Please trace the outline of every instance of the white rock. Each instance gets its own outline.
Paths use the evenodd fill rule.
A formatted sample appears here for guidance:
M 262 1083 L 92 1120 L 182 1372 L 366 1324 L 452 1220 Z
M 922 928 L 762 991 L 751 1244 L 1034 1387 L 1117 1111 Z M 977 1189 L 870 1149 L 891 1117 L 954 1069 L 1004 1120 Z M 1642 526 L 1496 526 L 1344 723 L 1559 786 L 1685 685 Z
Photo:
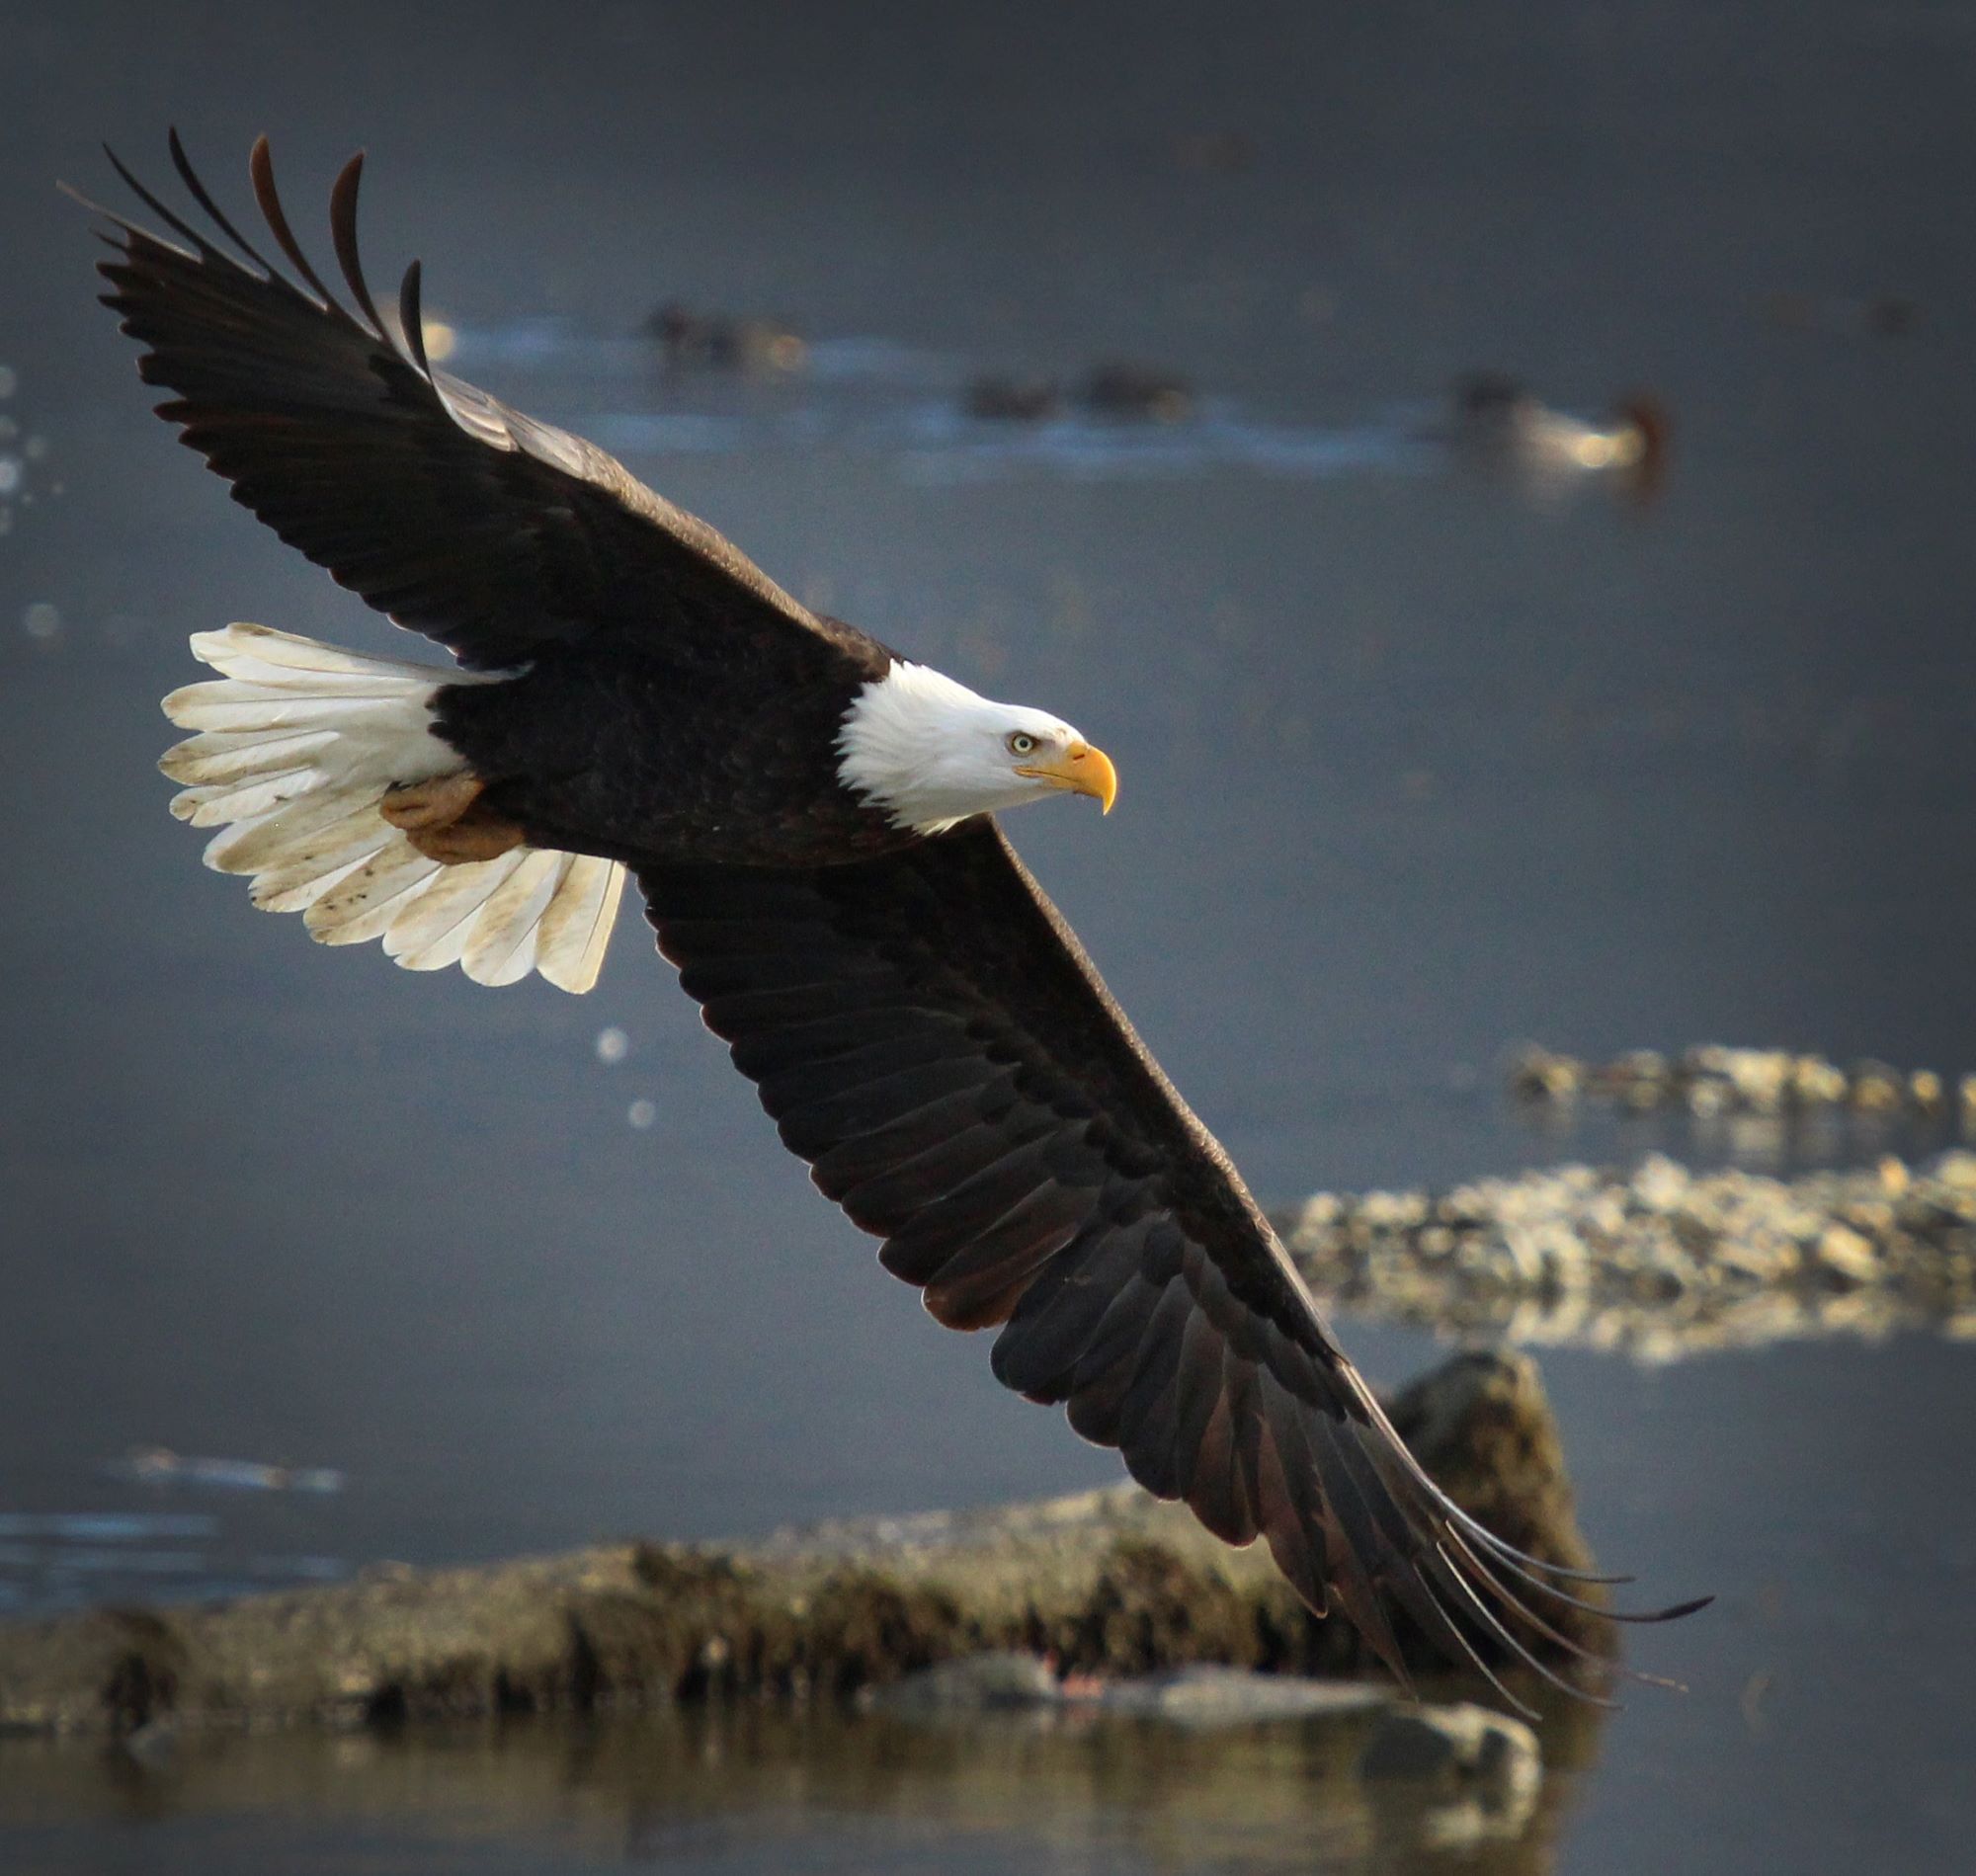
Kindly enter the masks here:
M 1393 1706 L 1395 1696 L 1384 1687 L 1365 1683 L 1326 1681 L 1216 1666 L 1193 1666 L 1169 1672 L 1118 1681 L 1107 1686 L 1099 1701 L 1105 1712 L 1153 1717 L 1192 1726 L 1217 1726 L 1288 1719 L 1358 1715 Z

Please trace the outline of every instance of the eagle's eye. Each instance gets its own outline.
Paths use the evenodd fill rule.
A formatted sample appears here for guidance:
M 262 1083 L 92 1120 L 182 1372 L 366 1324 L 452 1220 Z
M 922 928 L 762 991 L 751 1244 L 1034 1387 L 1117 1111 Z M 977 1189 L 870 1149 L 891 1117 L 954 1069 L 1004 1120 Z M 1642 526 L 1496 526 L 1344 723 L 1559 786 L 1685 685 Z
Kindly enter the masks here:
M 1037 739 L 1032 735 L 1022 732 L 1014 732 L 1007 738 L 1007 745 L 1012 754 L 1020 757 L 1031 754 L 1037 746 Z

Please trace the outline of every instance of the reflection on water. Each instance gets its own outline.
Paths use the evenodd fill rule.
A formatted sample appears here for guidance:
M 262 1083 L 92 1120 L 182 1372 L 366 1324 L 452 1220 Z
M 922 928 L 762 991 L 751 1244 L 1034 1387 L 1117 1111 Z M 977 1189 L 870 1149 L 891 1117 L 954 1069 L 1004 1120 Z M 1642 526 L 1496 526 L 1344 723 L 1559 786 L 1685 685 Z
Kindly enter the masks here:
M 1536 1876 L 1551 1869 L 1559 1825 L 1598 1737 L 1591 1718 L 1561 1714 L 1545 1731 L 1549 1769 L 1532 1810 L 1502 1818 L 1471 1798 L 1410 1783 L 1366 1784 L 1355 1770 L 1363 1730 L 1354 1722 L 1281 1723 L 1206 1731 L 1116 1719 L 994 1716 L 921 1725 L 885 1716 L 744 1709 L 562 1724 L 527 1722 L 461 1732 L 138 1739 L 132 1751 L 0 1742 L 0 1823 L 37 1872 L 97 1870 L 105 1817 L 124 1824 L 132 1867 L 201 1869 L 202 1876 L 307 1867 L 361 1851 L 365 1868 L 495 1870 L 514 1852 L 539 1872 L 630 1860 L 679 1869 L 930 1870 L 1310 1871 Z M 197 1835 L 203 1862 L 177 1863 Z
M 1201 476 L 1232 469 L 1286 476 L 1420 475 L 1445 462 L 1441 449 L 1400 421 L 1342 428 L 1302 427 L 1259 419 L 1223 402 L 1181 424 L 1165 425 L 1066 414 L 1028 424 L 973 417 L 950 401 L 940 399 L 846 416 L 809 400 L 777 412 L 742 415 L 680 410 L 602 412 L 579 427 L 613 451 L 653 457 L 823 445 L 884 455 L 904 480 L 932 487 L 1029 472 L 1089 480 Z

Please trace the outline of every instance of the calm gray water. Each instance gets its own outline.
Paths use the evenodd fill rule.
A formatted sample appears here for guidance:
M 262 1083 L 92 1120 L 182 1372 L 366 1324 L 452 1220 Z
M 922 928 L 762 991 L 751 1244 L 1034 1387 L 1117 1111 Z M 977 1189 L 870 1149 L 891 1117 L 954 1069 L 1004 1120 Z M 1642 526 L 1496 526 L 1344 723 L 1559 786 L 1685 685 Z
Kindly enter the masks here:
M 1119 762 L 1118 812 L 1032 811 L 1014 831 L 1165 1063 L 1263 1193 L 1441 1180 L 1643 1143 L 1522 1132 L 1492 1093 L 1505 1048 L 1527 1035 L 1588 1055 L 1711 1038 L 1973 1067 L 1969 440 L 1976 431 L 1976 8 L 1958 4 L 1510 8 L 979 9 L 583 6 L 532 10 L 17 8 L 0 21 L 0 731 L 12 816 L 0 999 L 0 1611 L 330 1577 L 376 1559 L 475 1558 L 627 1532 L 714 1536 L 825 1513 L 1024 1497 L 1110 1479 L 1115 1463 L 992 1385 L 983 1346 L 944 1335 L 811 1191 L 629 919 L 591 998 L 412 975 L 256 913 L 166 815 L 157 696 L 193 676 L 185 635 L 236 616 L 373 647 L 391 632 L 253 525 L 154 419 L 89 281 L 90 242 L 54 177 L 109 193 L 99 135 L 158 175 L 173 120 L 234 202 L 250 135 L 272 129 L 296 222 L 313 234 L 333 163 L 367 142 L 373 272 L 417 251 L 467 376 L 609 444 L 798 591 L 966 679 L 1077 720 Z M 1669 1594 L 1716 1589 L 1719 1607 L 1645 1649 L 1694 1692 L 1634 1701 L 1517 1867 L 1608 1872 L 1963 1868 L 1976 1820 L 1968 1347 L 1922 1341 L 1791 1347 L 1649 1373 L 1568 1352 L 1546 1358 L 1595 1544 Z M 329 1751 L 284 1772 L 35 1774 L 0 1864 L 44 1869 L 565 1869 L 655 1853 L 690 1867 L 947 1868 L 1016 1859 L 931 1769 L 862 1809 L 831 1782 L 858 1753 L 751 1735 L 731 1834 L 694 1848 L 666 1785 L 605 1780 L 575 1832 L 561 1772 L 468 1830 L 439 1829 L 418 1775 L 369 1782 Z M 1514 368 L 1576 410 L 1650 385 L 1675 414 L 1675 467 L 1659 503 L 1541 498 L 1466 475 L 1422 437 L 1457 371 Z M 952 416 L 974 371 L 1078 373 L 1115 356 L 1183 370 L 1205 400 L 1193 427 L 1004 434 Z M 752 387 L 668 378 L 626 336 L 662 298 L 782 315 L 817 342 L 808 374 Z M 1216 1867 L 1174 1807 L 1121 1834 L 1105 1821 L 1133 1791 L 1056 1767 L 1042 1868 Z M 115 1467 L 147 1448 L 339 1470 L 336 1494 L 135 1484 Z M 1290 1831 L 1259 1842 L 1251 1867 L 1388 1867 Z M 1432 1358 L 1423 1338 L 1344 1325 L 1378 1381 Z M 1877 335 L 1854 310 L 1877 294 L 1913 299 L 1911 330 Z

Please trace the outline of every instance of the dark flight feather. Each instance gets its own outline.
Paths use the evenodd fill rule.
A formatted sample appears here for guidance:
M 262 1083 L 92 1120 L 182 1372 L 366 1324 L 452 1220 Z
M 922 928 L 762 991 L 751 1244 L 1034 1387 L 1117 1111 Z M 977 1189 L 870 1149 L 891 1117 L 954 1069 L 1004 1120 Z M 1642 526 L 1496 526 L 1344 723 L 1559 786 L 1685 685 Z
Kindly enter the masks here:
M 249 167 L 257 206 L 294 281 L 274 267 L 218 207 L 174 134 L 171 161 L 213 234 L 173 210 L 111 153 L 118 174 L 182 247 L 107 209 L 117 254 L 103 264 L 108 303 L 142 347 L 141 376 L 175 394 L 161 412 L 276 533 L 399 623 L 446 643 L 470 669 L 510 668 L 545 646 L 578 644 L 604 632 L 658 636 L 681 658 L 745 656 L 750 645 L 772 645 L 779 660 L 831 671 L 840 646 L 863 637 L 808 612 L 712 529 L 656 495 L 596 446 L 530 418 L 431 365 L 426 355 L 416 268 L 405 277 L 399 335 L 381 318 L 362 266 L 356 226 L 362 156 L 342 170 L 331 194 L 331 240 L 354 309 L 344 306 L 309 260 L 283 207 L 265 138 L 255 144 Z
M 1453 1663 L 1480 1672 L 1515 1706 L 1488 1657 L 1561 1679 L 1533 1651 L 1564 1640 L 1540 1610 L 1544 1599 L 1623 1620 L 1663 1620 L 1688 1610 L 1603 1611 L 1558 1585 L 1590 1576 L 1530 1559 L 1488 1533 L 1427 1479 L 1342 1350 L 1227 1159 L 1153 1063 L 1068 931 L 990 821 L 978 820 L 888 857 L 799 872 L 653 864 L 639 872 L 660 945 L 822 1189 L 879 1237 L 885 1267 L 925 1288 L 932 1313 L 954 1327 L 1002 1325 L 992 1355 L 997 1378 L 1035 1401 L 1060 1403 L 1083 1435 L 1119 1448 L 1132 1475 L 1158 1496 L 1184 1498 L 1213 1533 L 1239 1545 L 1264 1535 L 1285 1577 L 1315 1611 L 1340 1606 L 1403 1681 L 1407 1669 L 1393 1615 L 1401 1611 Z

